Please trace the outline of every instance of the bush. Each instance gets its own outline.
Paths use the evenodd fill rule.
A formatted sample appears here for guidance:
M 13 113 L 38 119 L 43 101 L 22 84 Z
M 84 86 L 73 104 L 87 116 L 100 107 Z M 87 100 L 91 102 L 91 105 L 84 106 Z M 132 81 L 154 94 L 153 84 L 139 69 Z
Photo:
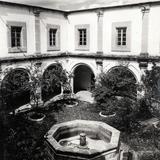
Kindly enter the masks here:
M 145 154 L 144 152 L 140 158 L 140 160 L 160 160 L 160 152 L 145 152 Z
M 95 99 L 97 103 L 98 106 L 101 107 L 102 111 L 107 111 L 107 113 L 111 113 L 116 112 L 116 117 L 114 117 L 114 120 L 110 123 L 114 123 L 112 125 L 121 130 L 128 132 L 130 132 L 138 126 L 137 123 L 136 116 L 139 110 L 139 103 L 135 100 L 136 86 L 136 82 L 134 77 L 131 73 L 127 68 L 128 67 L 122 67 L 121 65 L 121 67 L 113 69 L 114 70 L 108 73 L 102 73 L 99 78 L 99 82 L 96 86 L 94 92 Z
M 111 104 L 115 101 L 116 101 L 116 96 L 121 96 L 125 97 L 134 98 L 136 91 L 136 82 L 134 76 L 128 71 L 127 67 L 124 67 L 120 66 L 120 67 L 113 69 L 111 72 L 107 73 L 102 73 L 99 78 L 99 82 L 95 87 L 94 93 L 95 99 L 98 105 L 102 107 L 102 109 L 105 109 L 105 107 L 110 107 L 110 109 L 114 107 L 115 104 Z
M 137 102 L 125 97 L 125 98 L 120 99 L 117 104 L 117 113 L 116 111 L 117 119 L 117 127 L 121 130 L 127 132 L 131 132 L 137 129 L 138 129 L 139 125 L 139 124 L 137 120 L 137 115 L 139 112 L 139 104 Z

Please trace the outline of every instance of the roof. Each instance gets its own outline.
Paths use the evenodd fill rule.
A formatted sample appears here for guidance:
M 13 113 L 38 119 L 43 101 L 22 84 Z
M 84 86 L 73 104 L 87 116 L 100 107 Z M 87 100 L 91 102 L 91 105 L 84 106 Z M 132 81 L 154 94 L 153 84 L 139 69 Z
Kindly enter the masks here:
M 20 4 L 32 6 L 35 6 L 49 9 L 65 11 L 72 11 L 85 10 L 97 8 L 114 7 L 130 5 L 132 5 L 136 4 L 145 3 L 160 2 L 160 0 L 0 0 L 0 1 L 7 2 L 15 3 Z

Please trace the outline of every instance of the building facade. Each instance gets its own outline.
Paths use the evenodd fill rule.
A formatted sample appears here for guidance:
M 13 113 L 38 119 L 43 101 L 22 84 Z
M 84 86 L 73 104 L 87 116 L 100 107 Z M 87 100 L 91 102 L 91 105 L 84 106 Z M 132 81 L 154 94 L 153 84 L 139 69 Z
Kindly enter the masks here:
M 136 83 L 141 83 L 141 79 L 145 69 L 150 69 L 154 63 L 160 66 L 160 22 L 157 17 L 160 13 L 160 1 L 155 2 L 147 2 L 122 5 L 104 6 L 104 7 L 85 10 L 70 11 L 62 11 L 33 6 L 4 2 L 0 2 L 0 71 L 1 86 L 9 73 L 8 70 L 14 70 L 28 73 L 28 75 L 32 74 L 32 70 L 28 71 L 29 64 L 40 64 L 41 74 L 43 75 L 47 69 L 58 62 L 70 73 L 74 76 L 71 77 L 71 84 L 73 92 L 75 93 L 81 90 L 91 90 L 92 81 L 96 80 L 98 76 L 101 72 L 108 72 L 117 67 L 126 67 L 126 69 L 132 73 L 136 80 Z M 39 90 L 40 94 L 43 93 L 41 88 Z

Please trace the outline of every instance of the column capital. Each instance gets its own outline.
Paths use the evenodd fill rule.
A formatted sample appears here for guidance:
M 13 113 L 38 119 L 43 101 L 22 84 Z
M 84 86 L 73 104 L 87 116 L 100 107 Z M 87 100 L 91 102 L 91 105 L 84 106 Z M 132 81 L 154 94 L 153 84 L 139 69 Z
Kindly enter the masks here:
M 39 17 L 41 12 L 41 9 L 39 8 L 33 8 L 33 14 L 37 17 Z
M 139 8 L 141 8 L 141 12 L 144 13 L 149 13 L 150 9 L 150 5 L 143 5 Z
M 96 10 L 96 12 L 98 17 L 102 17 L 104 15 L 104 11 L 101 9 L 100 9 Z

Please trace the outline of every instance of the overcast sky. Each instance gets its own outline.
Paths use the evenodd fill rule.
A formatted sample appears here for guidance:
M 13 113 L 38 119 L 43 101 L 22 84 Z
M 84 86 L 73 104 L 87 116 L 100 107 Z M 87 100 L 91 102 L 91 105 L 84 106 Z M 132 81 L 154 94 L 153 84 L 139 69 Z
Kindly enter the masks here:
M 160 1 L 158 0 L 0 0 L 1 1 L 3 1 L 12 2 L 25 4 L 39 6 L 47 8 L 63 10 L 68 10 L 66 11 L 72 10 L 94 8 L 102 7 L 107 6 L 118 5 L 132 3 L 142 2 L 149 1 Z

